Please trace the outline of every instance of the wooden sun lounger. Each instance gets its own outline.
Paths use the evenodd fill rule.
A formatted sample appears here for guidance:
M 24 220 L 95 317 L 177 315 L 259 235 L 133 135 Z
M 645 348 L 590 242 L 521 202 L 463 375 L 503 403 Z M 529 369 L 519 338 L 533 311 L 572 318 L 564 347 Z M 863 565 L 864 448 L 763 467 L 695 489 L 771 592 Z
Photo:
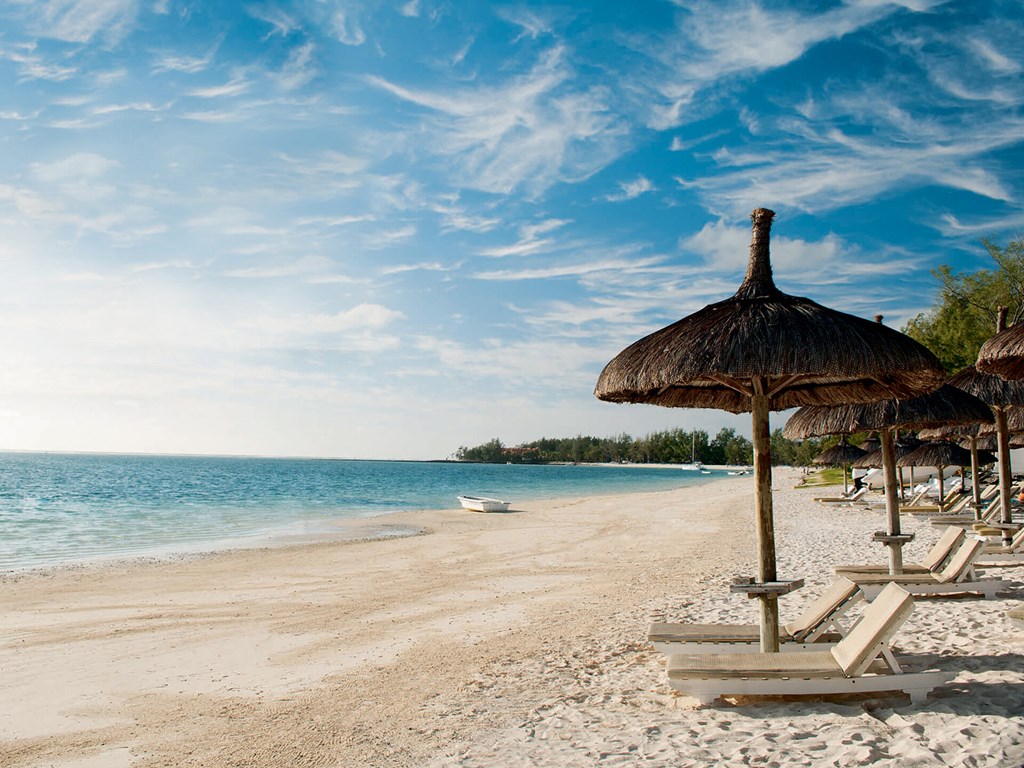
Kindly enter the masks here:
M 848 503 L 857 501 L 867 494 L 869 489 L 865 486 L 853 492 L 848 495 L 835 497 L 817 497 L 813 500 L 817 502 L 826 503 Z
M 821 595 L 809 604 L 796 620 L 780 627 L 781 649 L 787 652 L 825 648 L 841 639 L 846 634 L 839 621 L 863 596 L 858 587 L 849 579 L 840 577 Z M 656 622 L 649 626 L 648 639 L 659 652 L 667 654 L 678 653 L 700 653 L 721 652 L 750 653 L 759 652 L 759 625 L 662 623 Z
M 903 574 L 932 573 L 939 571 L 956 549 L 960 546 L 966 535 L 964 529 L 953 526 L 948 526 L 920 563 L 904 563 L 903 568 Z M 857 575 L 878 574 L 889 574 L 889 565 L 840 565 L 835 567 L 835 572 L 839 575 L 855 579 Z
M 973 499 L 970 495 L 966 495 L 947 504 L 939 505 L 925 505 L 914 507 L 901 507 L 899 511 L 909 513 L 917 516 L 928 517 L 938 516 L 938 519 L 955 518 L 954 522 L 964 518 L 961 514 L 971 503 Z
M 888 583 L 895 583 L 915 595 L 948 596 L 976 593 L 985 598 L 992 596 L 1004 586 L 1004 582 L 1001 578 L 987 579 L 978 578 L 973 567 L 981 554 L 984 542 L 977 538 L 966 538 L 950 559 L 948 564 L 938 573 L 925 573 L 896 575 L 874 574 L 850 575 L 869 599 L 879 593 Z
M 978 560 L 978 566 L 1024 564 L 1024 527 L 1015 533 L 1007 545 L 996 545 L 988 544 L 984 545 Z
M 923 702 L 932 689 L 948 682 L 953 676 L 952 672 L 934 670 L 918 672 L 903 671 L 894 659 L 890 662 L 881 657 L 881 651 L 912 612 L 913 600 L 909 593 L 896 585 L 888 585 L 866 609 L 862 618 L 841 641 L 829 650 L 785 653 L 729 654 L 674 654 L 668 657 L 667 666 L 669 685 L 679 693 L 694 697 L 702 704 L 711 704 L 717 697 L 735 695 L 806 695 L 817 696 L 866 692 L 901 691 L 908 693 L 914 703 Z

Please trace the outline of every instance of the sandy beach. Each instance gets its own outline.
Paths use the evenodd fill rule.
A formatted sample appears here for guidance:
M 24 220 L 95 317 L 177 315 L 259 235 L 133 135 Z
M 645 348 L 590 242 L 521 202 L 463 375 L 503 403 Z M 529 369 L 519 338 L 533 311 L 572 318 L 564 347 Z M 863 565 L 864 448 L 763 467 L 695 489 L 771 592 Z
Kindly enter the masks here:
M 755 573 L 752 477 L 730 477 L 708 485 L 675 491 L 521 504 L 507 514 L 479 514 L 457 509 L 392 516 L 392 523 L 422 528 L 422 535 L 392 540 L 317 544 L 224 553 L 170 561 L 141 561 L 6 575 L 2 582 L 0 765 L 69 768 L 405 766 L 447 767 L 772 765 L 777 766 L 1019 766 L 1024 764 L 1024 635 L 1004 615 L 1024 597 L 1024 566 L 989 570 L 1008 582 L 996 599 L 919 599 L 896 647 L 957 676 L 919 707 L 902 695 L 864 696 L 835 700 L 745 700 L 704 709 L 670 691 L 662 658 L 644 639 L 650 620 L 756 622 L 756 602 L 727 591 L 730 579 Z M 807 587 L 782 599 L 784 621 L 829 583 L 833 563 L 884 562 L 884 550 L 868 537 L 884 526 L 884 511 L 829 508 L 811 501 L 822 489 L 796 489 L 798 471 L 775 470 L 775 503 L 780 577 L 806 579 Z M 905 528 L 918 536 L 905 550 L 907 561 L 918 561 L 940 532 L 925 520 L 905 517 Z

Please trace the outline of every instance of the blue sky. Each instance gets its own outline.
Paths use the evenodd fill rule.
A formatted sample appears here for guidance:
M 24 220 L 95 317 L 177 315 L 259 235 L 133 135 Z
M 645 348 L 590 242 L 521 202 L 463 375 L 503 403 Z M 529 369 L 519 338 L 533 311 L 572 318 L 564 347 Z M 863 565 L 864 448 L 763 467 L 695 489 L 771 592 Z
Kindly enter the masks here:
M 497 436 L 509 445 L 543 436 L 635 434 L 674 427 L 749 430 L 745 415 L 599 403 L 591 393 L 601 367 L 628 343 L 736 290 L 744 269 L 753 207 L 774 208 L 773 263 L 782 290 L 897 326 L 932 304 L 937 286 L 929 271 L 944 262 L 964 271 L 990 266 L 979 238 L 1004 243 L 1024 232 L 1024 52 L 1024 10 L 1019 2 L 757 2 L 739 1 L 492 3 L 451 0 L 253 2 L 154 0 L 10 0 L 0 6 L 0 275 L 6 299 L 0 306 L 0 448 L 436 459 Z

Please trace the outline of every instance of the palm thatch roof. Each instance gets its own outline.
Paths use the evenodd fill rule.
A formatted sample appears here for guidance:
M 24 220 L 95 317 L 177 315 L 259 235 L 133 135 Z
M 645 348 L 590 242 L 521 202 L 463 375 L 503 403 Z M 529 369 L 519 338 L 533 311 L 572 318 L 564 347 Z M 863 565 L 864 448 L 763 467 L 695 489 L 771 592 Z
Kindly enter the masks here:
M 791 440 L 831 434 L 850 434 L 861 431 L 900 428 L 924 428 L 956 423 L 989 423 L 993 421 L 992 411 L 984 402 L 956 387 L 944 385 L 929 394 L 905 400 L 886 400 L 873 403 L 851 404 L 836 406 L 807 406 L 798 410 L 789 420 L 783 430 L 783 435 Z
M 1009 407 L 1005 409 L 1008 431 L 1011 435 L 1015 434 L 1024 433 L 1024 408 L 1018 407 Z M 996 434 L 996 429 L 994 425 L 988 424 L 979 426 L 978 435 L 981 436 Z
M 815 464 L 830 466 L 837 466 L 848 465 L 867 454 L 867 452 L 856 446 L 850 445 L 843 440 L 839 443 L 824 451 L 812 460 Z
M 978 436 L 976 444 L 979 449 L 989 451 L 998 452 L 998 438 L 996 434 L 986 434 L 988 435 Z M 1024 434 L 1009 435 L 1008 444 L 1010 448 L 1019 448 L 1024 447 Z
M 952 442 L 944 441 L 933 441 L 926 443 L 896 460 L 899 467 L 930 467 L 967 466 L 971 464 L 971 453 Z
M 870 452 L 874 451 L 880 448 L 881 443 L 876 433 L 874 433 L 866 438 L 860 443 L 859 447 L 863 450 Z
M 751 397 L 761 389 L 768 397 L 771 411 L 806 405 L 837 404 L 912 397 L 936 388 L 944 378 L 933 354 L 907 336 L 878 323 L 823 307 L 811 300 L 782 293 L 773 283 L 769 252 L 769 233 L 774 212 L 759 208 L 752 213 L 753 229 L 749 266 L 743 283 L 731 298 L 710 305 L 631 344 L 607 364 L 599 377 L 594 393 L 599 399 L 616 402 L 641 402 L 673 407 L 714 408 L 736 413 L 751 411 Z
M 1024 406 L 1024 381 L 1009 381 L 998 376 L 981 372 L 974 366 L 969 366 L 950 378 L 947 383 L 971 394 L 993 407 Z
M 880 468 L 884 466 L 883 461 L 883 450 L 880 448 L 867 452 L 865 455 L 851 463 L 851 467 L 861 469 Z M 917 445 L 911 446 L 901 443 L 895 443 L 893 447 L 894 453 L 896 459 L 916 449 Z
M 972 424 L 954 424 L 921 429 L 918 432 L 918 437 L 924 440 L 935 440 L 950 437 L 961 437 L 969 439 L 978 435 L 982 425 L 978 423 Z
M 1014 380 L 1024 379 L 1024 324 L 1018 324 L 1011 328 L 1001 331 L 986 341 L 981 347 L 976 365 L 978 369 L 984 373 Z
M 883 466 L 882 461 L 882 450 L 878 448 L 867 452 L 862 456 L 851 462 L 850 467 L 858 469 L 864 469 L 879 468 Z

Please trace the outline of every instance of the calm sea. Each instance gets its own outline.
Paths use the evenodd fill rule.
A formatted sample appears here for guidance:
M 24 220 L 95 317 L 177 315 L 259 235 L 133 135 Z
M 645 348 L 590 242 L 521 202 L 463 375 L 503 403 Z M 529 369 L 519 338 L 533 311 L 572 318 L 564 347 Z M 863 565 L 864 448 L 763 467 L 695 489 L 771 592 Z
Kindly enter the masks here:
M 338 521 L 375 517 L 377 536 L 410 533 L 387 523 L 387 513 L 425 509 L 458 508 L 457 494 L 489 495 L 519 503 L 527 500 L 667 489 L 714 480 L 717 476 L 666 468 L 545 465 L 486 465 L 450 463 L 160 456 L 0 453 L 0 570 L 47 566 L 101 558 L 149 555 L 159 556 L 263 544 L 292 537 L 326 537 L 338 534 Z

